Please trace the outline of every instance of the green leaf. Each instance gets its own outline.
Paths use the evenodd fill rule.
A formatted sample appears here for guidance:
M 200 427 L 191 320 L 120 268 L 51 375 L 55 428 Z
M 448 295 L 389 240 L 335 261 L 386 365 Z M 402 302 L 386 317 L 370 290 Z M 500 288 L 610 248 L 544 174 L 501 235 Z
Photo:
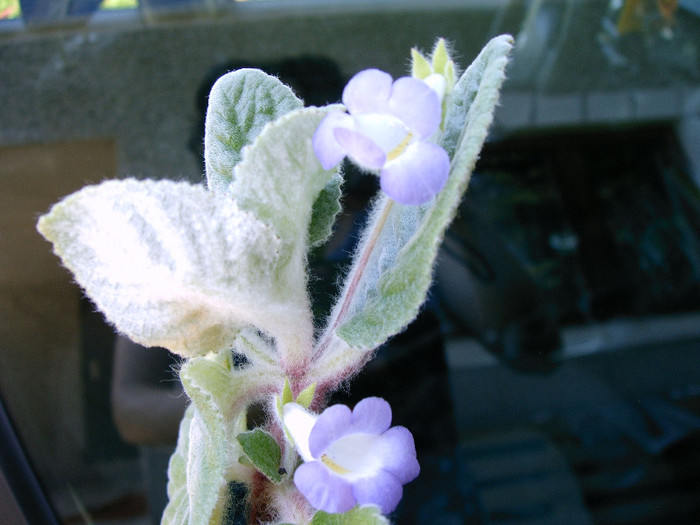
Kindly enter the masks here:
M 322 511 L 318 511 L 312 519 L 311 524 L 314 525 L 388 525 L 389 521 L 380 513 L 378 508 L 373 506 L 364 506 L 362 507 L 356 507 L 346 513 L 340 514 L 333 514 Z
M 303 107 L 302 101 L 297 98 L 291 90 L 276 78 L 256 69 L 242 69 L 224 75 L 213 85 L 209 98 L 205 127 L 205 166 L 209 188 L 216 191 L 224 191 L 232 181 L 235 166 L 241 161 L 244 146 L 250 145 L 266 124 L 293 110 Z
M 343 179 L 339 172 L 329 180 L 324 188 L 319 194 L 313 206 L 311 220 L 308 233 L 309 239 L 309 248 L 315 248 L 322 245 L 329 239 L 333 232 L 333 225 L 338 214 L 342 208 L 340 201 L 342 194 L 342 187 Z
M 38 230 L 54 244 L 54 250 L 94 302 L 119 331 L 145 346 L 163 346 L 183 356 L 199 355 L 231 347 L 240 327 L 251 325 L 273 334 L 281 319 L 296 313 L 274 287 L 281 248 L 280 240 L 273 230 L 227 197 L 207 190 L 203 186 L 171 181 L 140 181 L 129 179 L 86 187 L 56 204 L 38 223 Z M 301 292 L 297 303 L 305 300 L 305 292 Z
M 469 82 L 479 87 L 465 119 L 465 127 L 453 158 L 448 182 L 432 206 L 410 207 L 393 204 L 386 218 L 386 223 L 360 280 L 349 303 L 347 319 L 337 330 L 337 334 L 352 348 L 373 349 L 404 328 L 417 314 L 430 286 L 434 261 L 445 230 L 453 218 L 466 187 L 491 123 L 502 83 L 505 77 L 504 72 L 512 42 L 511 37 L 500 37 L 490 43 L 477 59 L 479 66 L 469 68 L 473 77 Z M 386 212 L 388 204 L 386 199 L 379 204 L 370 228 L 378 223 Z
M 281 450 L 278 444 L 272 435 L 259 428 L 237 435 L 237 439 L 246 455 L 255 467 L 269 479 L 274 482 L 279 483 L 282 479 L 279 473 L 279 469 L 281 458 Z

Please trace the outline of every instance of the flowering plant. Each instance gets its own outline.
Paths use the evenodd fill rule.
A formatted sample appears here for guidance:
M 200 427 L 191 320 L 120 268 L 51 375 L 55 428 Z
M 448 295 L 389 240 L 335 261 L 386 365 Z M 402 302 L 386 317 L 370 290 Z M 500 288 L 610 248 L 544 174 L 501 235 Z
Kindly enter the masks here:
M 328 395 L 355 375 L 371 358 L 376 348 L 411 323 L 425 299 L 439 243 L 455 212 L 490 126 L 512 41 L 508 35 L 493 39 L 459 79 L 443 39 L 438 41 L 429 58 L 414 50 L 412 76 L 395 80 L 377 69 L 360 72 L 345 87 L 342 105 L 306 108 L 286 85 L 258 70 L 246 69 L 224 75 L 212 88 L 206 122 L 205 163 L 208 188 L 181 182 L 120 180 L 87 187 L 57 203 L 37 226 L 89 296 L 121 333 L 146 346 L 163 346 L 184 358 L 179 377 L 191 402 L 181 423 L 178 444 L 169 464 L 168 503 L 163 524 L 227 524 L 236 511 L 229 488 L 236 483 L 248 486 L 248 519 L 250 523 L 383 524 L 402 498 L 402 486 L 418 476 L 419 466 L 411 432 L 391 425 L 391 407 L 381 398 L 366 398 L 353 409 L 339 404 L 325 408 Z M 340 204 L 343 157 L 379 176 L 381 187 L 341 291 L 324 327 L 316 333 L 307 290 L 307 252 L 329 239 Z M 246 414 L 253 403 L 264 403 L 268 416 L 265 424 L 249 429 Z

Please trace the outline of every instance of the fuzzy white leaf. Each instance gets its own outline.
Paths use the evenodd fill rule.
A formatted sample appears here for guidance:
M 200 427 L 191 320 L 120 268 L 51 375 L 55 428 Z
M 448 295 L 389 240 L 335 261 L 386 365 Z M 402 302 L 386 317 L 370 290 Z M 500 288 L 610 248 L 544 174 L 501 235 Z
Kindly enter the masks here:
M 83 189 L 55 205 L 50 212 L 39 220 L 38 230 L 54 244 L 54 250 L 74 274 L 78 282 L 117 329 L 135 341 L 147 346 L 163 346 L 185 357 L 230 347 L 241 326 L 252 324 L 264 329 L 274 325 L 276 313 L 285 314 L 285 296 L 270 289 L 281 243 L 273 231 L 250 213 L 242 210 L 230 199 L 195 185 L 165 181 L 110 181 Z
M 252 144 L 244 149 L 243 159 L 235 168 L 234 179 L 229 188 L 230 194 L 243 209 L 252 213 L 272 229 L 281 241 L 277 269 L 270 284 L 296 300 L 288 303 L 288 315 L 276 318 L 275 331 L 269 331 L 276 339 L 281 358 L 288 368 L 298 367 L 308 359 L 313 337 L 313 324 L 307 294 L 306 258 L 309 246 L 309 229 L 312 219 L 313 207 L 333 176 L 337 175 L 336 170 L 324 170 L 313 152 L 312 137 L 318 125 L 330 108 L 306 108 L 291 112 L 268 124 L 260 133 Z M 324 219 L 317 218 L 329 228 L 335 213 L 326 211 Z

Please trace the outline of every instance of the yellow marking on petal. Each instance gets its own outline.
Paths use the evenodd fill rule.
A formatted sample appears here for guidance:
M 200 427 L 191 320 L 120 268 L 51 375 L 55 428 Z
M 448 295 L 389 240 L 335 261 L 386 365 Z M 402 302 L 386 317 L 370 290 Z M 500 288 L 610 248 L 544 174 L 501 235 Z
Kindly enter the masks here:
M 351 471 L 339 465 L 329 458 L 327 455 L 323 454 L 321 458 L 322 463 L 328 467 L 332 471 L 337 474 L 342 475 L 349 474 Z
M 406 148 L 410 142 L 413 136 L 411 132 L 408 132 L 404 139 L 393 149 L 388 153 L 386 158 L 387 162 L 395 159 L 404 152 Z

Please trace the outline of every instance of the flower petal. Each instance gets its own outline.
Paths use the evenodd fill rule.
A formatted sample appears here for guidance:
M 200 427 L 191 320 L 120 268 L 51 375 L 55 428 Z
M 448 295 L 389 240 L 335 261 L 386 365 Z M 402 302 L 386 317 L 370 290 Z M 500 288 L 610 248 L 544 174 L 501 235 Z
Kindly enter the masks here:
M 317 419 L 317 416 L 307 411 L 301 405 L 291 402 L 283 405 L 283 420 L 286 427 L 293 440 L 296 449 L 304 461 L 310 461 L 314 459 L 309 450 L 309 439 L 310 433 Z
M 439 127 L 442 116 L 442 106 L 437 93 L 424 81 L 410 77 L 402 77 L 395 81 L 389 102 L 389 108 L 393 115 L 401 119 L 411 131 L 415 133 L 419 139 L 426 138 L 433 134 Z
M 352 430 L 352 414 L 350 409 L 346 405 L 338 404 L 325 409 L 316 422 L 309 436 L 309 449 L 314 458 L 319 458 L 328 445 Z
M 428 201 L 441 190 L 448 178 L 450 166 L 449 158 L 445 150 L 434 144 L 426 142 L 416 142 L 408 147 L 405 152 L 389 163 L 381 170 L 380 177 L 381 188 L 393 200 L 402 204 L 411 205 L 423 204 Z
M 352 126 L 352 117 L 339 111 L 331 112 L 323 119 L 313 135 L 312 143 L 314 152 L 324 169 L 327 170 L 337 165 L 346 155 L 345 151 L 337 142 L 334 135 L 334 129 L 339 126 Z
M 447 87 L 446 77 L 441 74 L 434 73 L 423 79 L 423 80 L 436 94 L 442 103 Z
M 357 403 L 352 413 L 352 418 L 353 430 L 356 432 L 362 432 L 374 434 L 382 434 L 391 426 L 392 413 L 391 408 L 388 402 L 381 398 L 374 397 L 364 399 Z
M 311 461 L 301 465 L 295 470 L 294 481 L 296 487 L 314 508 L 331 513 L 342 513 L 351 510 L 357 503 L 353 494 L 352 486 L 345 480 L 332 474 L 318 461 Z
M 378 170 L 386 163 L 386 156 L 384 152 L 376 143 L 366 136 L 353 130 L 343 127 L 336 127 L 334 130 L 334 136 L 337 142 L 354 161 L 360 166 L 372 170 Z
M 394 475 L 401 484 L 405 484 L 416 478 L 420 472 L 420 467 L 416 457 L 416 451 L 413 437 L 409 430 L 403 427 L 398 426 L 391 428 L 382 435 L 376 452 L 380 457 L 380 461 L 382 464 L 382 469 Z
M 403 494 L 403 489 L 401 483 L 391 474 L 385 471 L 381 471 L 374 476 L 357 480 L 352 485 L 352 490 L 354 497 L 360 505 L 377 505 L 383 514 L 391 513 L 398 506 Z
M 391 94 L 393 81 L 391 75 L 382 71 L 375 69 L 369 69 L 360 72 L 353 76 L 344 89 L 342 97 L 343 102 L 351 114 L 374 113 L 383 113 L 387 111 L 387 102 Z

